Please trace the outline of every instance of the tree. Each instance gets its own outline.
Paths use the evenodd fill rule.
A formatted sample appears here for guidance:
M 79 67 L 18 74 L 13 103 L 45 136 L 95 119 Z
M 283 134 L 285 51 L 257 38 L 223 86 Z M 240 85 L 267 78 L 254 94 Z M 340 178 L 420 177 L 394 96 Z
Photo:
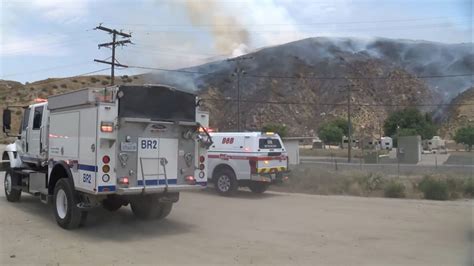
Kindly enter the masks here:
M 454 139 L 457 142 L 455 143 L 460 143 L 465 145 L 467 146 L 469 151 L 471 151 L 474 144 L 474 126 L 467 126 L 458 129 L 455 134 Z
M 331 123 L 326 123 L 321 126 L 318 131 L 318 135 L 321 140 L 326 144 L 335 143 L 341 143 L 344 133 L 342 129 L 335 125 Z
M 285 125 L 277 124 L 267 124 L 262 127 L 262 132 L 274 132 L 278 134 L 279 136 L 283 138 L 284 137 L 287 135 L 287 128 Z
M 348 136 L 349 134 L 349 124 L 347 120 L 342 118 L 337 118 L 337 119 L 331 122 L 329 123 L 331 123 L 335 126 L 339 127 L 342 131 L 345 136 Z
M 437 128 L 434 124 L 429 114 L 425 114 L 421 113 L 418 109 L 414 108 L 407 108 L 390 114 L 388 118 L 384 121 L 384 129 L 385 135 L 389 136 L 396 137 L 397 133 L 397 126 L 399 126 L 398 132 L 400 136 L 413 135 L 420 135 L 424 139 L 431 139 L 437 132 Z

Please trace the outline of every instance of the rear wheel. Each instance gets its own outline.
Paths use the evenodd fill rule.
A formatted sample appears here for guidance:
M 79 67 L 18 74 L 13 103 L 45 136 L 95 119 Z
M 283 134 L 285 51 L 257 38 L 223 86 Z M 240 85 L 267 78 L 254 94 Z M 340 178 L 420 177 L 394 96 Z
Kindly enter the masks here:
M 158 217 L 158 219 L 163 219 L 167 217 L 170 213 L 171 212 L 173 203 L 158 203 L 161 205 L 161 209 L 160 213 Z
M 260 194 L 265 192 L 268 188 L 270 184 L 271 183 L 266 182 L 262 182 L 254 181 L 249 184 L 249 189 L 254 193 Z
M 54 208 L 55 217 L 58 225 L 65 229 L 73 229 L 78 227 L 84 224 L 87 216 L 87 212 L 81 210 L 76 206 L 79 202 L 79 198 L 77 194 L 74 190 L 72 181 L 68 178 L 61 178 L 56 184 L 54 188 L 53 202 Z
M 5 191 L 5 195 L 8 201 L 12 202 L 16 202 L 20 200 L 21 196 L 21 189 L 13 188 L 19 184 L 19 179 L 17 175 L 15 175 L 11 169 L 7 169 L 5 173 L 4 186 Z
M 104 208 L 105 209 L 109 211 L 116 211 L 121 208 L 124 204 L 124 202 L 122 199 L 115 197 L 109 197 L 102 201 L 102 205 Z
M 141 219 L 162 219 L 168 216 L 172 209 L 172 203 L 168 202 L 159 202 L 159 197 L 155 195 L 146 195 L 148 196 L 143 196 L 130 202 L 131 208 L 135 216 Z
M 238 188 L 238 184 L 235 175 L 233 171 L 229 169 L 221 169 L 216 173 L 214 178 L 215 186 L 216 189 L 219 194 L 225 196 L 229 196 L 234 195 Z

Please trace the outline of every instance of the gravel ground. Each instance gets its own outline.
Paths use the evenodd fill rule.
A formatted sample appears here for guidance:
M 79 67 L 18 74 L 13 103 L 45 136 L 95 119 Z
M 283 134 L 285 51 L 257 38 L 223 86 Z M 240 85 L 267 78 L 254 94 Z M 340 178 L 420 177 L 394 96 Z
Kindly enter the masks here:
M 15 264 L 96 264 L 184 264 L 221 265 L 225 264 L 340 265 L 473 265 L 473 206 L 473 201 L 438 202 L 423 200 L 401 200 L 393 199 L 293 194 L 271 192 L 258 196 L 242 190 L 233 198 L 218 197 L 211 189 L 202 192 L 182 193 L 180 200 L 169 217 L 162 221 L 140 221 L 135 218 L 127 206 L 113 213 L 98 209 L 91 212 L 86 227 L 71 231 L 64 230 L 56 225 L 50 208 L 31 196 L 24 195 L 19 203 L 7 203 L 2 189 L 0 197 L 0 265 Z

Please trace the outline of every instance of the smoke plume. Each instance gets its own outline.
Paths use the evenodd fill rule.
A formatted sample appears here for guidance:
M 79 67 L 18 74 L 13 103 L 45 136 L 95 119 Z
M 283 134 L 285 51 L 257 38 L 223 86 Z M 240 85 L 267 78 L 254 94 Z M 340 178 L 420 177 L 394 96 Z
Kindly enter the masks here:
M 203 27 L 211 34 L 214 42 L 215 49 L 219 52 L 228 54 L 232 53 L 243 44 L 244 45 L 248 45 L 250 35 L 248 31 L 233 15 L 227 14 L 223 7 L 221 7 L 217 1 L 213 0 L 201 1 L 187 0 L 182 3 L 192 23 L 196 27 Z

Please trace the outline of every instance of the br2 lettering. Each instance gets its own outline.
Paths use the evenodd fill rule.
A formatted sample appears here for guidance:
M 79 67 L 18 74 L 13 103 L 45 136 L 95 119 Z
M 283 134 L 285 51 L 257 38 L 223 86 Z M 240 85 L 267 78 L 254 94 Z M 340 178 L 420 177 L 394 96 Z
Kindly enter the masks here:
M 141 149 L 157 149 L 158 141 L 156 140 L 142 140 L 141 143 Z
M 89 184 L 91 183 L 92 175 L 88 173 L 83 173 L 83 183 L 89 183 Z

